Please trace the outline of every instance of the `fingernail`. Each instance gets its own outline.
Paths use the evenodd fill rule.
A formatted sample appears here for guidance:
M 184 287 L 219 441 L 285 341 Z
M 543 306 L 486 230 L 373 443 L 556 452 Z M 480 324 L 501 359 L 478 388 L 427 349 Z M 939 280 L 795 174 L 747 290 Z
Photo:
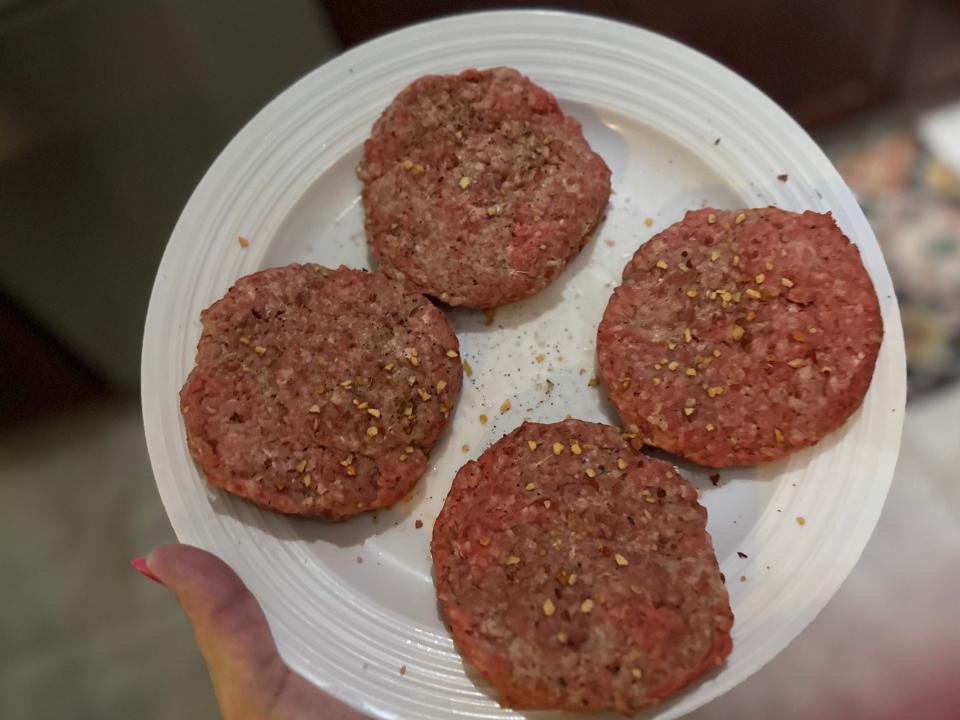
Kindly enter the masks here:
M 164 584 L 148 567 L 146 561 L 146 557 L 136 557 L 130 561 L 131 566 L 141 574 L 159 584 L 164 585 Z

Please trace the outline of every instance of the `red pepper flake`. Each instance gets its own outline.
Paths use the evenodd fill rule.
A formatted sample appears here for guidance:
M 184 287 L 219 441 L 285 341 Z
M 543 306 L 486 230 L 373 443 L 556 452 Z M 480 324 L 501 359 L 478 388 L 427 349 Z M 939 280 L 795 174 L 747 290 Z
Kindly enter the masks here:
M 781 182 L 787 182 L 788 180 L 788 174 L 783 173 L 785 174 L 779 174 L 776 178 Z
M 743 559 L 749 558 L 747 554 L 740 551 L 737 551 L 737 556 Z
M 720 477 L 719 473 L 714 473 L 709 476 L 710 481 L 715 487 L 719 485 Z
M 423 527 L 423 523 L 422 520 L 418 519 L 415 522 L 415 529 L 419 529 Z

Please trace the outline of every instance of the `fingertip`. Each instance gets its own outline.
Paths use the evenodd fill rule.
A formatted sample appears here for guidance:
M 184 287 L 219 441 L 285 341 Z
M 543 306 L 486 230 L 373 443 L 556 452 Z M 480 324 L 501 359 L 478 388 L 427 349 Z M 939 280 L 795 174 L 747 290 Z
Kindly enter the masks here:
M 131 565 L 147 577 L 167 586 L 179 602 L 192 626 L 200 649 L 207 662 L 223 717 L 266 717 L 275 711 L 278 717 L 321 717 L 364 720 L 363 716 L 323 693 L 289 668 L 279 655 L 263 611 L 240 577 L 224 561 L 201 549 L 183 544 L 171 544 L 158 547 L 146 557 L 133 559 Z
M 146 557 L 141 556 L 131 559 L 130 564 L 135 570 L 145 577 L 161 585 L 164 585 L 163 581 L 155 574 L 151 570 L 148 566 Z
M 158 547 L 146 559 L 148 569 L 175 594 L 195 629 L 221 637 L 230 636 L 241 627 L 264 632 L 268 635 L 267 626 L 260 607 L 240 577 L 221 559 L 203 549 L 181 544 L 172 544 Z
M 205 585 L 214 580 L 223 583 L 234 584 L 241 580 L 226 563 L 216 556 L 202 549 L 184 544 L 175 543 L 159 546 L 146 557 L 147 568 L 165 584 L 175 590 L 180 586 Z

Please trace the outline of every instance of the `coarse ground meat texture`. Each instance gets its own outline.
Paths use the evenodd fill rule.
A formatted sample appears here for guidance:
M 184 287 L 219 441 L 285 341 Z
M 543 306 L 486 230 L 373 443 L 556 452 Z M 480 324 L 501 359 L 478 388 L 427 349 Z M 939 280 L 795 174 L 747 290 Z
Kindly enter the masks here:
M 871 380 L 882 337 L 882 323 L 876 294 L 855 246 L 840 231 L 830 214 L 788 212 L 774 208 L 722 211 L 708 208 L 690 213 L 640 247 L 624 270 L 622 284 L 613 294 L 598 329 L 598 358 L 610 396 L 637 444 L 645 442 L 714 468 L 770 461 L 815 443 L 842 424 L 861 403 Z
M 486 308 L 513 302 L 542 290 L 584 246 L 606 207 L 610 192 L 610 169 L 585 141 L 578 121 L 563 114 L 554 96 L 513 69 L 499 68 L 488 70 L 468 70 L 456 75 L 422 77 L 403 90 L 375 123 L 357 173 L 362 181 L 368 243 L 381 269 L 391 276 L 405 278 L 425 293 L 451 305 Z
M 389 506 L 410 492 L 425 469 L 428 454 L 444 428 L 461 386 L 462 373 L 458 342 L 444 315 L 419 293 L 380 274 L 346 268 L 331 270 L 318 265 L 293 265 L 261 271 L 240 279 L 224 296 L 201 314 L 203 330 L 198 346 L 195 367 L 180 393 L 189 449 L 212 485 L 279 512 L 341 519 L 369 510 Z
M 610 709 L 628 714 L 666 699 L 721 662 L 731 651 L 732 611 L 706 526 L 707 512 L 697 501 L 697 491 L 664 461 L 652 459 L 632 449 L 617 428 L 570 419 L 556 424 L 524 424 L 460 469 L 435 525 L 431 545 L 438 596 L 459 649 L 499 691 L 501 703 L 511 707 L 592 711 Z

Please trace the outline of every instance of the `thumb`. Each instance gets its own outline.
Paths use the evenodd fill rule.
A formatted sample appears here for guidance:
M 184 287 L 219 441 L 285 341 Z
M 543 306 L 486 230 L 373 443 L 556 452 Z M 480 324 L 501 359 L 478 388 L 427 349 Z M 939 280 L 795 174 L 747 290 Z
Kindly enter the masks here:
M 192 626 L 197 643 L 207 665 L 222 715 L 228 720 L 297 720 L 308 717 L 335 720 L 362 720 L 363 716 L 327 695 L 292 671 L 279 656 L 265 617 L 257 601 L 234 571 L 217 557 L 205 551 L 187 545 L 166 545 L 155 550 L 146 558 L 133 561 L 134 567 L 159 581 L 173 591 Z

